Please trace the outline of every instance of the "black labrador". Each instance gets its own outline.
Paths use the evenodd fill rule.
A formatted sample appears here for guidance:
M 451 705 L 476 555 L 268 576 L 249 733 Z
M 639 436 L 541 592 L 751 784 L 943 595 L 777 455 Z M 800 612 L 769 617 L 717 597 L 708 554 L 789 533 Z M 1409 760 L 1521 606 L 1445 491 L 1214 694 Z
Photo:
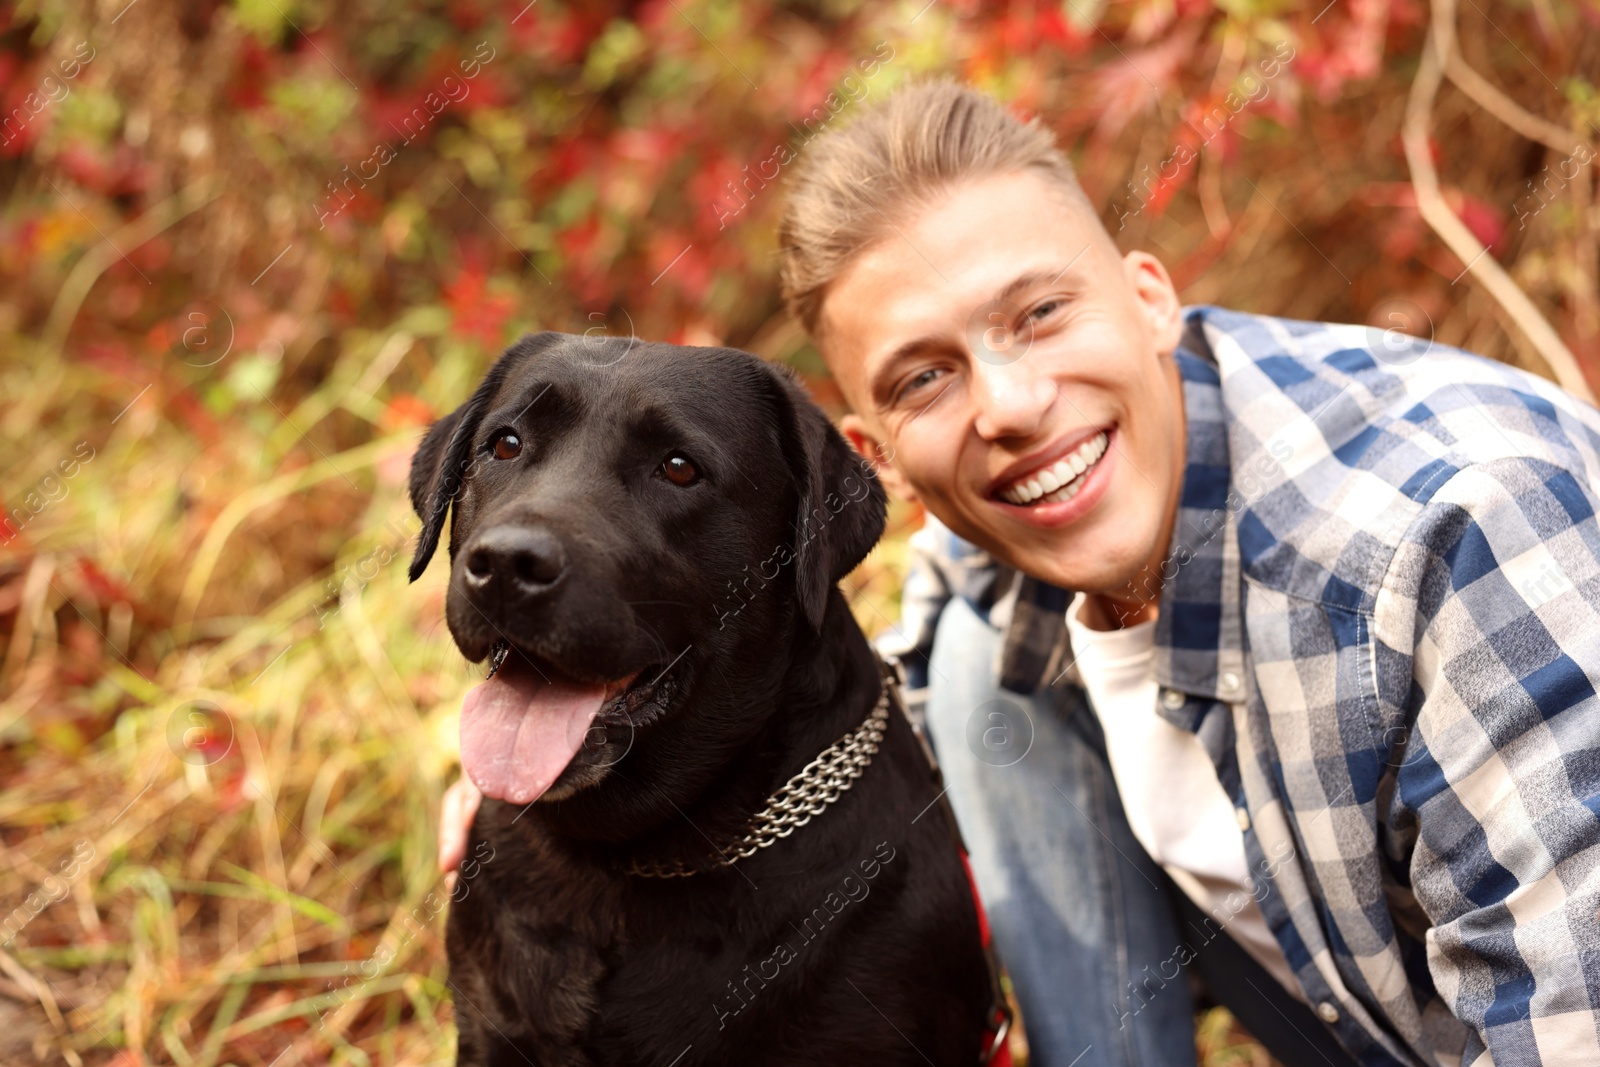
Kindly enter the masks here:
M 448 921 L 448 952 L 462 1063 L 548 1067 L 575 1065 L 935 1064 L 968 1067 L 981 1061 L 995 1005 L 973 895 L 941 807 L 936 775 L 902 713 L 889 715 L 883 670 L 836 587 L 883 533 L 883 488 L 791 376 L 744 352 L 542 332 L 510 347 L 463 406 L 430 428 L 413 462 L 409 491 L 423 522 L 412 579 L 429 563 L 452 505 L 447 625 L 467 659 L 500 663 L 462 708 L 462 765 L 485 793 Z

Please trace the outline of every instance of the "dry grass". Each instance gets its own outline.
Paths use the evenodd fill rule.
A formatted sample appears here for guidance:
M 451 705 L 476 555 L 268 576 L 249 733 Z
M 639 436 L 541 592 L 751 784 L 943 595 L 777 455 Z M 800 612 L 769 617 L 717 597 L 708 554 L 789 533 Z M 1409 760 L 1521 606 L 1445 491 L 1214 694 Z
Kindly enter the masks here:
M 447 1058 L 451 1047 L 438 924 L 404 921 L 435 886 L 434 807 L 453 766 L 457 702 L 474 678 L 441 628 L 442 566 L 409 588 L 404 575 L 410 521 L 400 481 L 416 432 L 395 432 L 321 459 L 314 452 L 288 476 L 262 480 L 260 464 L 288 419 L 233 423 L 226 438 L 203 449 L 147 395 L 121 418 L 68 489 L 24 529 L 30 550 L 6 558 L 0 600 L 12 610 L 2 723 L 6 752 L 0 899 L 23 902 L 25 924 L 0 959 L 17 1024 L 0 1029 L 0 1062 L 56 1054 L 70 1061 L 125 1061 L 270 1063 L 291 1045 L 295 1060 L 418 1063 Z M 45 363 L 10 366 L 4 392 L 50 411 L 91 386 Z M 161 575 L 129 591 L 99 578 L 97 568 Z M 71 440 L 42 435 L 36 462 L 70 452 Z M 198 622 L 189 623 L 184 585 L 200 590 Z M 328 576 L 339 576 L 342 593 L 329 601 Z

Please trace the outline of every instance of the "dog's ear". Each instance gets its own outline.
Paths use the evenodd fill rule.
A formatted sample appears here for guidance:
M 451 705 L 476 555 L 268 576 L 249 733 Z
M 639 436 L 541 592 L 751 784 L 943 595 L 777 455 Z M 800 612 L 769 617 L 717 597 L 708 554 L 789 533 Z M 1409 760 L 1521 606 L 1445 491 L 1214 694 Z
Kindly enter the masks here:
M 487 402 L 482 385 L 472 398 L 458 409 L 433 424 L 413 457 L 409 478 L 409 487 L 412 504 L 423 524 L 418 536 L 418 543 L 409 571 L 409 580 L 414 581 L 422 574 L 436 549 L 450 506 L 466 477 L 471 461 L 471 443 Z
M 786 410 L 790 461 L 800 501 L 793 523 L 795 588 L 805 617 L 814 630 L 820 630 L 830 591 L 865 558 L 885 530 L 887 500 L 885 490 L 870 467 L 809 397 L 801 384 L 784 368 L 774 368 Z
M 408 576 L 414 582 L 423 572 L 436 549 L 453 500 L 462 489 L 473 464 L 472 444 L 482 419 L 500 385 L 519 363 L 563 337 L 560 333 L 546 332 L 525 337 L 506 350 L 498 359 L 466 403 L 431 426 L 413 457 L 409 475 L 409 491 L 412 504 L 423 523 Z

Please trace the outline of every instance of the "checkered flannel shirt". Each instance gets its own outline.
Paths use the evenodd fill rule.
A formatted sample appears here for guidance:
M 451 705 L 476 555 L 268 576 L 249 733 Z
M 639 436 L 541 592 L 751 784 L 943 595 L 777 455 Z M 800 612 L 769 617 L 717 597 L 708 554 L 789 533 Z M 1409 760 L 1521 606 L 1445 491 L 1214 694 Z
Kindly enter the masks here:
M 1237 808 L 1260 907 L 1311 1004 L 1361 1064 L 1600 1065 L 1600 528 L 1600 413 L 1539 378 L 1459 350 L 1359 327 L 1258 317 L 1205 306 L 1187 309 L 1179 360 L 1187 420 L 1187 461 L 1171 551 L 1151 592 L 1160 599 L 1154 649 L 1159 714 L 1200 736 Z M 932 521 L 912 539 L 918 560 L 906 585 L 900 649 L 911 687 L 925 684 L 935 620 L 950 596 L 962 596 L 1004 631 L 997 677 L 1018 693 L 1076 681 L 1063 618 L 1069 592 L 1010 571 Z

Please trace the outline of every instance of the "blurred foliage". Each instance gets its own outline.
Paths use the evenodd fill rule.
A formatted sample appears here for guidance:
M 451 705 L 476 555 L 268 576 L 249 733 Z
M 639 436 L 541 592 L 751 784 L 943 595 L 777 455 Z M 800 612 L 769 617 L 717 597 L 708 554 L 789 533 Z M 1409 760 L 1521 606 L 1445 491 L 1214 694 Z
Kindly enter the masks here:
M 442 566 L 408 588 L 402 566 L 415 525 L 402 494 L 406 464 L 423 425 L 461 401 L 494 354 L 523 331 L 551 328 L 741 346 L 797 367 L 828 406 L 840 399 L 775 295 L 775 223 L 787 174 L 763 181 L 762 164 L 912 77 L 952 72 L 1058 129 L 1118 241 L 1160 253 L 1188 301 L 1409 329 L 1544 372 L 1545 366 L 1419 217 L 1398 135 L 1430 12 L 1423 0 L 1149 0 L 995 4 L 814 0 L 771 6 L 712 1 L 380 4 L 372 0 L 43 0 L 0 7 L 0 629 L 0 975 L 0 1061 L 210 1064 L 437 1062 L 453 1047 L 438 922 L 431 909 L 436 798 L 454 771 L 454 714 L 473 676 L 441 629 Z M 1592 2 L 1469 0 L 1458 16 L 1462 56 L 1496 96 L 1447 83 L 1435 107 L 1433 149 L 1447 201 L 1555 326 L 1595 383 L 1600 347 L 1594 166 L 1580 160 L 1600 119 L 1600 12 Z M 897 507 L 890 536 L 849 584 L 864 626 L 888 626 L 914 508 Z M 1263 1062 L 1214 1013 L 1199 1030 L 1207 1063 Z

